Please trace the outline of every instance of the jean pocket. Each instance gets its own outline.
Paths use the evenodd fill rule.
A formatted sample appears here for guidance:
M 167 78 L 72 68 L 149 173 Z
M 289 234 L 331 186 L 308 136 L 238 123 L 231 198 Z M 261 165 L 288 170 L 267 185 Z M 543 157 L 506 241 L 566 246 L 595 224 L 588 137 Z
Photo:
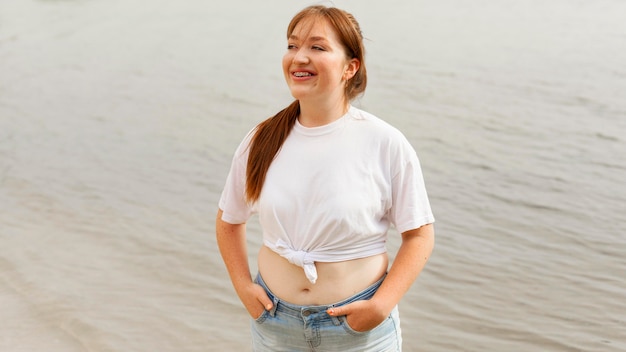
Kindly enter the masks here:
M 362 331 L 358 331 L 351 327 L 347 320 L 347 316 L 341 316 L 340 318 L 341 324 L 346 331 L 348 333 L 352 335 L 362 335 L 370 333 L 375 330 L 379 329 L 389 321 L 391 317 L 389 316 L 378 325 L 373 328 L 369 330 Z
M 352 328 L 350 325 L 347 320 L 347 316 L 341 316 L 341 324 L 348 333 L 354 335 L 362 335 L 367 333 L 372 330 L 361 331 L 358 331 Z
M 253 320 L 257 323 L 262 323 L 266 320 L 269 313 L 267 310 L 263 310 L 263 311 L 259 317 Z

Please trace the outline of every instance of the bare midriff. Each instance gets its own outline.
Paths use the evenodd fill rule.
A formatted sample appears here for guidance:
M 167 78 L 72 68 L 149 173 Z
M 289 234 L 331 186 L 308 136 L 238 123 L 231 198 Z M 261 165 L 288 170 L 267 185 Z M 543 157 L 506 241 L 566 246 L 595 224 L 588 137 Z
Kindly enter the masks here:
M 259 272 L 269 289 L 281 300 L 298 305 L 325 305 L 339 302 L 363 290 L 377 281 L 386 273 L 388 265 L 388 257 L 385 253 L 358 259 L 336 262 L 315 262 L 318 275 L 317 281 L 314 285 L 306 278 L 303 268 L 291 263 L 286 259 L 265 246 L 262 246 L 259 252 L 258 261 Z

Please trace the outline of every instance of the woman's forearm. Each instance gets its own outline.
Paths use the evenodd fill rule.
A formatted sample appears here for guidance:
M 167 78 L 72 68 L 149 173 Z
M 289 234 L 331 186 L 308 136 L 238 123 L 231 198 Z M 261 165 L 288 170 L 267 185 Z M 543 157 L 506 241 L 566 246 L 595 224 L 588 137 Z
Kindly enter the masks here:
M 223 221 L 221 217 L 222 215 L 222 210 L 219 210 L 217 215 L 216 224 L 216 234 L 217 244 L 233 285 L 238 294 L 241 296 L 241 288 L 252 281 L 248 259 L 246 239 L 246 224 L 231 224 Z
M 402 234 L 402 243 L 387 275 L 381 286 L 371 300 L 384 314 L 388 314 L 401 299 L 411 286 L 423 269 L 431 254 L 434 246 L 434 228 L 433 224 L 429 224 L 416 229 L 408 231 Z
M 263 288 L 253 282 L 249 267 L 246 238 L 246 229 L 245 224 L 232 224 L 225 222 L 221 219 L 222 211 L 219 209 L 216 221 L 216 236 L 219 249 L 235 290 L 241 301 L 250 314 L 252 318 L 258 318 L 264 309 L 270 310 L 273 305 Z

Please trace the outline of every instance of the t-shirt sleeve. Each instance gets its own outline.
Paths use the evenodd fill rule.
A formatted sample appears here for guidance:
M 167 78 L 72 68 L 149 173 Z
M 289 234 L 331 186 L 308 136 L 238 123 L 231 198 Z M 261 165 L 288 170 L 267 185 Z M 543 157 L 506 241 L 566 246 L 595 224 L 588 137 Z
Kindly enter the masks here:
M 396 167 L 393 174 L 392 183 L 392 206 L 390 210 L 390 219 L 400 233 L 417 228 L 435 221 L 430 205 L 418 156 L 413 148 L 406 139 L 403 138 L 397 150 L 397 154 L 395 160 Z
M 244 139 L 235 152 L 231 165 L 219 202 L 219 208 L 223 211 L 222 216 L 222 220 L 228 223 L 235 224 L 241 224 L 246 222 L 250 217 L 254 210 L 253 206 L 246 201 L 245 196 L 246 172 L 248 152 L 248 145 L 250 138 L 250 133 L 245 139 Z

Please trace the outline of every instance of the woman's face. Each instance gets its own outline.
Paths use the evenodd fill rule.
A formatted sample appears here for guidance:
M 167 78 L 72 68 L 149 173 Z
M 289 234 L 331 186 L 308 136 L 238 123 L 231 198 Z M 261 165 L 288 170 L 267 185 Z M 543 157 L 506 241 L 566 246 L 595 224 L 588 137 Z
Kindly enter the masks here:
M 336 100 L 345 101 L 344 89 L 346 80 L 351 78 L 357 72 L 359 63 L 357 59 L 348 59 L 346 52 L 335 31 L 324 18 L 319 20 L 304 20 L 297 25 L 288 39 L 288 48 L 283 58 L 283 69 L 286 81 L 294 97 L 302 102 L 307 100 L 327 103 Z

